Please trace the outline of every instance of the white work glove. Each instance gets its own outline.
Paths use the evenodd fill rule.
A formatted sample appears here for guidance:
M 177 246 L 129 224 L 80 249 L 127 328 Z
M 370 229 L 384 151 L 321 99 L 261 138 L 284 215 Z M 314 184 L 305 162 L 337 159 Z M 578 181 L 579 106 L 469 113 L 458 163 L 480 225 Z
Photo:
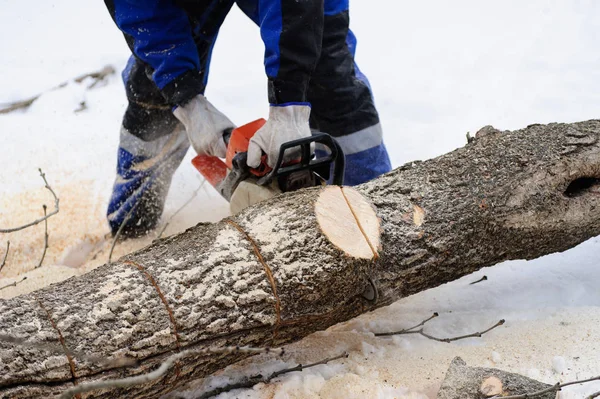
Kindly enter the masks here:
M 184 126 L 191 144 L 198 155 L 210 155 L 225 158 L 226 154 L 226 145 L 223 139 L 223 134 L 225 130 L 235 128 L 234 123 L 218 110 L 202 95 L 198 95 L 183 106 L 178 107 L 172 112 L 175 116 Z
M 283 105 L 281 106 L 271 106 L 268 120 L 262 128 L 257 131 L 251 139 L 248 148 L 247 165 L 252 168 L 257 168 L 261 162 L 262 151 L 267 154 L 267 163 L 270 167 L 274 167 L 278 159 L 281 145 L 287 142 L 298 139 L 311 136 L 311 131 L 309 126 L 310 106 L 306 105 Z M 284 162 L 290 161 L 300 156 L 299 148 L 286 151 L 285 155 Z

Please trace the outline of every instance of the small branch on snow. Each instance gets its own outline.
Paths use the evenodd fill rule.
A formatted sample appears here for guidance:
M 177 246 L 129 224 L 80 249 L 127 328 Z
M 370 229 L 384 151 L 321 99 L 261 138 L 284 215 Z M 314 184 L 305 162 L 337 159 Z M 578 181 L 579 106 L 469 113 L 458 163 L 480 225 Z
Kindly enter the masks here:
M 168 226 L 172 219 L 194 199 L 200 190 L 204 185 L 206 181 L 206 179 L 204 179 L 200 185 L 193 193 L 191 197 L 179 208 L 171 215 L 159 233 L 156 239 L 161 239 L 162 235 Z
M 488 280 L 487 276 L 484 275 L 482 278 L 476 281 L 470 283 L 470 285 L 473 285 L 481 282 L 484 281 Z
M 6 114 L 21 109 L 26 109 L 44 94 L 53 91 L 66 87 L 69 82 L 64 82 L 46 91 L 31 97 L 24 100 L 21 100 L 6 104 L 0 110 L 0 114 Z M 86 78 L 92 78 L 93 82 L 88 87 L 88 89 L 92 89 L 99 83 L 104 81 L 106 77 L 115 73 L 115 69 L 110 64 L 97 71 L 84 74 L 75 78 L 74 81 L 81 84 Z
M 36 269 L 42 266 L 43 261 L 45 257 L 48 247 L 48 237 L 49 239 L 48 230 L 48 224 L 46 216 L 44 220 L 45 224 L 45 228 L 44 239 L 45 239 L 44 244 L 44 248 L 42 256 L 38 264 L 35 268 Z M 44 217 L 47 213 L 47 207 L 44 203 L 43 207 L 44 213 Z
M 343 354 L 306 365 L 298 364 L 297 366 L 280 370 L 273 373 L 267 376 L 259 375 L 248 377 L 239 382 L 231 384 L 205 392 L 199 396 L 194 396 L 193 399 L 207 399 L 218 395 L 222 393 L 231 391 L 237 389 L 251 388 L 259 383 L 268 383 L 277 377 L 281 375 L 296 371 L 302 371 L 306 369 L 331 362 L 339 359 L 348 357 L 348 353 L 343 353 Z
M 417 334 L 421 335 L 429 339 L 440 342 L 444 342 L 448 343 L 468 338 L 475 337 L 480 337 L 490 331 L 504 324 L 506 320 L 502 319 L 494 325 L 487 329 L 483 331 L 455 337 L 447 338 L 439 338 L 425 333 L 423 328 L 418 328 L 424 326 L 427 322 L 436 317 L 438 317 L 438 313 L 436 311 L 432 316 L 424 320 L 420 323 L 412 327 L 398 331 L 393 332 L 375 333 L 374 335 L 379 337 L 386 336 L 400 335 Z
M 22 280 L 16 281 L 14 282 L 1 287 L 0 286 L 0 291 L 1 291 L 7 288 L 11 287 L 15 287 L 19 284 L 27 279 L 27 277 L 26 276 L 21 279 Z
M 78 113 L 83 111 L 87 109 L 87 105 L 85 101 L 81 101 L 78 108 L 77 108 L 72 112 L 77 113 Z
M 593 399 L 599 397 L 600 397 L 600 391 L 596 392 L 586 397 L 586 399 Z
M 40 223 L 40 222 L 44 221 L 53 216 L 59 212 L 59 199 L 54 191 L 48 183 L 46 179 L 45 174 L 41 169 L 38 169 L 43 180 L 45 184 L 45 188 L 49 190 L 52 194 L 54 198 L 55 202 L 55 209 L 51 212 L 47 214 L 42 218 L 35 220 L 34 221 L 18 227 L 4 229 L 0 229 L 0 233 L 10 233 L 22 230 Z
M 6 251 L 3 258 L 2 263 L 0 265 L 0 273 L 2 269 L 5 266 L 6 262 L 10 247 L 10 241 L 7 241 L 7 246 Z
M 378 336 L 388 336 L 404 334 L 410 331 L 422 326 L 432 319 L 437 317 L 439 316 L 438 312 L 434 312 L 432 316 L 424 320 L 418 324 L 412 327 L 394 332 L 376 333 L 373 335 Z
M 243 347 L 238 346 L 234 347 L 210 348 L 204 348 L 185 350 L 170 356 L 155 370 L 149 373 L 120 379 L 97 381 L 81 384 L 64 391 L 58 399 L 70 399 L 75 395 L 80 393 L 109 388 L 119 388 L 146 383 L 157 379 L 161 377 L 179 360 L 189 355 L 207 353 L 222 353 L 226 352 L 233 353 L 274 353 L 281 357 L 285 352 L 285 348 L 263 348 Z
M 558 383 L 548 388 L 539 391 L 517 395 L 503 396 L 494 396 L 490 399 L 498 398 L 507 399 L 527 399 L 537 397 L 548 393 L 561 391 L 560 390 L 564 387 L 572 385 L 581 384 L 589 382 L 596 381 L 600 380 L 600 375 L 588 379 L 569 382 L 562 384 Z M 587 397 L 586 399 L 593 398 L 600 395 L 600 392 L 599 392 Z
M 113 66 L 109 65 L 105 65 L 101 70 L 89 73 L 84 74 L 75 78 L 74 81 L 78 83 L 82 83 L 86 78 L 92 78 L 93 82 L 88 86 L 88 89 L 91 89 L 101 82 L 103 82 L 106 77 L 112 75 L 116 72 Z

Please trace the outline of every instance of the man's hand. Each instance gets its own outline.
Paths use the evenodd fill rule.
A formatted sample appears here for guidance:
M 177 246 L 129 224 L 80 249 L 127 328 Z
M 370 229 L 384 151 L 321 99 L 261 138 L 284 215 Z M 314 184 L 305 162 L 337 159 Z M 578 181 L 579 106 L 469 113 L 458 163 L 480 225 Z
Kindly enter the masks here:
M 274 167 L 277 161 L 279 154 L 281 145 L 287 142 L 298 139 L 311 136 L 311 131 L 309 126 L 310 106 L 306 105 L 278 105 L 270 107 L 269 116 L 268 120 L 262 128 L 257 131 L 250 141 L 248 151 L 247 163 L 249 167 L 256 168 L 260 165 L 262 153 L 266 153 L 267 157 L 267 163 L 270 167 Z M 296 158 L 300 155 L 297 149 L 294 151 L 290 150 L 286 151 L 284 161 L 289 161 Z
M 202 95 L 198 95 L 183 106 L 177 107 L 173 112 L 176 117 L 185 127 L 187 134 L 192 146 L 198 155 L 210 155 L 225 158 L 226 154 L 226 147 L 223 137 L 223 133 L 228 129 L 236 128 L 233 122 L 218 110 Z

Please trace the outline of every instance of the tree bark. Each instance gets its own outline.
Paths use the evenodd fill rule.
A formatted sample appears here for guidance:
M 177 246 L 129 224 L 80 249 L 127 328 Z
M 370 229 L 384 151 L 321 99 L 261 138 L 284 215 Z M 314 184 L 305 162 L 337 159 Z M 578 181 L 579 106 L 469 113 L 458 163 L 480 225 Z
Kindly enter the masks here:
M 533 125 L 519 131 L 503 132 L 487 127 L 478 132 L 477 138 L 464 147 L 430 161 L 409 163 L 388 174 L 355 188 L 373 207 L 382 225 L 375 258 L 351 256 L 352 251 L 328 239 L 317 219 L 315 205 L 325 190 L 317 188 L 286 194 L 252 207 L 233 217 L 214 224 L 200 224 L 176 236 L 163 239 L 112 264 L 27 295 L 0 302 L 0 333 L 37 343 L 63 346 L 68 356 L 40 348 L 0 342 L 0 398 L 51 397 L 74 385 L 96 380 L 136 375 L 153 370 L 172 353 L 185 349 L 231 345 L 277 346 L 295 341 L 307 335 L 404 297 L 458 278 L 479 269 L 509 259 L 530 259 L 569 248 L 600 233 L 600 120 L 569 124 Z M 90 392 L 81 397 L 113 398 L 118 397 L 156 398 L 196 378 L 201 378 L 248 355 L 240 353 L 190 355 L 162 378 L 139 386 Z M 136 366 L 123 367 L 115 362 L 124 358 L 137 360 Z M 99 362 L 89 356 L 114 362 Z M 340 224 L 348 222 L 342 214 Z

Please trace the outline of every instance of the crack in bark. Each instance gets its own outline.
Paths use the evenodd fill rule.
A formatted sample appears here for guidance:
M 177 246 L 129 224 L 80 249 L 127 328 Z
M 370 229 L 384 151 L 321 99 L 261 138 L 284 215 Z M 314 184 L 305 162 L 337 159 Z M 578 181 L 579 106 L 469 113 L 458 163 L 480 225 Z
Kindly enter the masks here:
M 141 265 L 135 262 L 130 260 L 126 260 L 123 264 L 128 264 L 134 266 L 140 270 L 149 280 L 156 290 L 167 311 L 169 315 L 170 320 L 173 327 L 173 334 L 176 340 L 176 346 L 177 352 L 181 352 L 180 339 L 177 329 L 177 324 L 173 313 L 169 305 L 167 300 L 156 281 L 150 273 Z M 175 377 L 171 384 L 174 384 L 178 380 L 180 373 L 180 367 L 179 362 L 175 362 Z
M 38 302 L 39 306 L 43 309 L 46 314 L 49 321 L 57 333 L 59 338 L 60 343 L 64 350 L 66 357 L 68 361 L 73 385 L 78 386 L 77 379 L 75 372 L 75 366 L 69 350 L 66 345 L 64 338 L 60 330 L 53 319 L 49 311 L 38 297 L 34 295 L 35 300 Z M 76 399 L 80 399 L 81 397 L 79 394 L 75 396 Z
M 343 187 L 339 186 L 340 190 L 344 199 L 352 214 L 358 227 L 366 241 L 373 254 L 373 260 L 376 261 L 379 257 L 379 256 L 373 245 L 367 235 L 362 226 L 358 217 L 344 191 Z
M 248 241 L 251 245 L 256 256 L 263 267 L 268 280 L 272 290 L 275 300 L 276 323 L 273 332 L 273 338 L 277 337 L 282 320 L 281 319 L 281 302 L 279 297 L 277 291 L 276 283 L 272 272 L 270 268 L 264 259 L 257 244 L 254 240 L 238 223 L 233 220 L 228 218 L 225 221 L 237 229 Z

